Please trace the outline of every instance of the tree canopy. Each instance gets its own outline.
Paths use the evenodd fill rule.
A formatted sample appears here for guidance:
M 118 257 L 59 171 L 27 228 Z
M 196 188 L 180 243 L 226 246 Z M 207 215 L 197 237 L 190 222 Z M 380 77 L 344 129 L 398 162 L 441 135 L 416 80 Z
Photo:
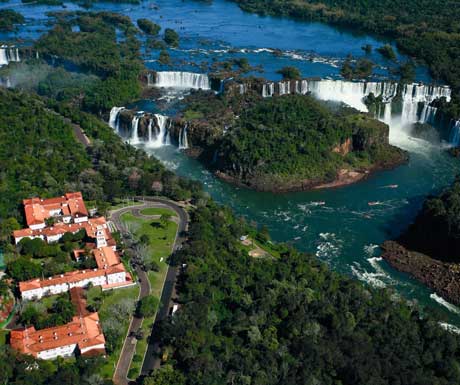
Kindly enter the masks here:
M 285 245 L 272 245 L 281 255 L 280 259 L 270 258 L 250 258 L 238 238 L 248 231 L 244 221 L 237 220 L 227 209 L 213 205 L 196 209 L 193 214 L 189 242 L 180 253 L 178 264 L 186 263 L 186 268 L 180 282 L 179 300 L 183 305 L 161 329 L 162 347 L 170 352 L 168 364 L 185 379 L 186 385 L 221 384 L 262 384 L 387 385 L 454 384 L 460 382 L 459 358 L 459 337 L 444 330 L 427 314 L 421 316 L 417 307 L 411 307 L 388 291 L 368 288 L 359 283 L 332 272 L 312 256 L 297 251 Z

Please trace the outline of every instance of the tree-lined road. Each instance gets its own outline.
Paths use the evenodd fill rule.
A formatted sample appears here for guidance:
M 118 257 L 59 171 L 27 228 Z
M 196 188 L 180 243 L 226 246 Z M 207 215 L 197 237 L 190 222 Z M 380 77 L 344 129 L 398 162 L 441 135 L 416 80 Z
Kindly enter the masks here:
M 136 197 L 140 204 L 117 209 L 110 212 L 109 218 L 123 235 L 129 232 L 121 218 L 122 215 L 128 212 L 137 217 L 143 216 L 140 211 L 149 208 L 169 208 L 177 214 L 178 222 L 178 229 L 173 247 L 173 252 L 180 248 L 185 239 L 184 235 L 188 227 L 189 219 L 187 212 L 179 205 L 166 199 L 149 197 Z M 166 276 L 159 305 L 142 369 L 142 374 L 146 374 L 159 365 L 157 358 L 158 344 L 155 340 L 154 335 L 157 323 L 166 317 L 168 313 L 175 284 L 177 271 L 176 267 L 168 266 L 168 270 Z M 113 380 L 117 385 L 126 385 L 129 381 L 127 376 L 136 347 L 136 342 L 135 337 L 130 337 L 141 327 L 143 319 L 133 316 L 122 349 L 114 375 Z M 139 299 L 149 295 L 150 293 L 150 286 L 147 274 L 137 265 L 135 269 L 139 278 L 140 290 Z

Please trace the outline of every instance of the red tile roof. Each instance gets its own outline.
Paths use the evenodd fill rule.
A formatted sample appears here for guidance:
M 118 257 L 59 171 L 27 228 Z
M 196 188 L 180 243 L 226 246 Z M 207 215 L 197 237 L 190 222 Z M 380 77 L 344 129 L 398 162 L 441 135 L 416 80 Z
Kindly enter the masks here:
M 27 225 L 30 226 L 36 224 L 43 224 L 47 218 L 51 217 L 50 211 L 61 210 L 62 215 L 70 215 L 73 217 L 81 217 L 88 216 L 88 212 L 85 205 L 81 192 L 75 192 L 71 193 L 66 193 L 64 196 L 46 199 L 34 198 L 24 199 L 23 202 Z
M 80 350 L 94 346 L 98 347 L 95 352 L 106 352 L 98 346 L 101 345 L 105 345 L 105 340 L 99 320 L 98 313 L 91 313 L 86 310 L 86 303 L 84 296 L 83 289 L 74 287 L 71 291 L 71 298 L 77 309 L 77 315 L 73 317 L 72 321 L 64 325 L 40 330 L 36 330 L 33 326 L 26 328 L 11 331 L 10 338 L 11 347 L 25 354 L 30 354 L 37 357 L 39 352 L 75 344 L 79 347 Z
M 100 247 L 102 248 L 93 249 L 92 252 L 96 261 L 97 265 L 99 269 L 104 269 L 110 266 L 116 265 L 120 263 L 120 259 L 117 253 L 110 246 Z
M 37 278 L 26 281 L 19 282 L 19 288 L 21 293 L 31 290 L 64 284 L 65 283 L 70 284 L 79 282 L 83 280 L 107 275 L 125 271 L 124 265 L 120 263 L 112 266 L 109 266 L 105 269 L 99 269 L 77 270 L 54 276 L 44 279 Z
M 96 218 L 90 218 L 87 222 L 64 224 L 66 223 L 58 223 L 52 226 L 41 229 L 33 230 L 29 228 L 20 229 L 20 230 L 13 231 L 13 238 L 34 237 L 50 237 L 62 234 L 62 235 L 68 232 L 75 233 L 82 229 L 85 229 L 87 236 L 95 239 L 98 226 L 102 226 L 105 238 L 109 245 L 115 245 L 116 243 L 113 239 L 104 217 L 100 217 Z

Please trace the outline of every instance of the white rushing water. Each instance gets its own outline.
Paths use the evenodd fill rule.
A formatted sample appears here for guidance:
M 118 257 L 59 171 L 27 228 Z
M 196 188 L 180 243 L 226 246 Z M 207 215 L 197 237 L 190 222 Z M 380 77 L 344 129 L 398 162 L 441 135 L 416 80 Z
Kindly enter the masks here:
M 19 49 L 14 47 L 9 47 L 4 45 L 0 47 L 0 66 L 7 65 L 11 62 L 20 62 Z
M 460 146 L 460 120 L 456 120 L 458 121 L 452 122 L 452 126 L 450 132 L 450 136 L 449 141 L 452 145 L 456 146 Z
M 138 127 L 140 118 L 141 117 L 136 115 L 136 116 L 133 117 L 131 127 L 132 125 L 132 130 L 130 140 L 129 138 L 129 143 L 132 144 L 136 144 L 140 143 L 139 137 L 138 134 Z
M 158 148 L 164 145 L 168 145 L 168 138 L 167 127 L 168 117 L 164 115 L 158 114 L 154 114 L 156 122 L 155 129 L 155 133 L 151 140 L 149 136 L 149 140 L 146 146 L 153 148 Z
M 197 89 L 210 90 L 210 82 L 207 74 L 194 73 L 190 72 L 170 71 L 158 71 L 156 73 L 155 86 L 159 87 L 170 88 L 193 89 Z
M 179 139 L 179 149 L 185 149 L 189 148 L 187 134 L 187 130 L 188 126 L 186 123 L 185 126 L 180 130 Z
M 437 302 L 441 305 L 448 309 L 450 311 L 457 314 L 460 314 L 460 309 L 456 306 L 443 299 L 443 298 L 434 293 L 430 295 L 430 298 Z
M 362 112 L 369 112 L 364 100 L 371 93 L 376 97 L 380 97 L 383 103 L 375 116 L 390 126 L 390 142 L 397 144 L 404 148 L 414 146 L 413 140 L 409 141 L 410 126 L 417 122 L 433 124 L 437 109 L 429 104 L 438 98 L 443 97 L 450 102 L 451 92 L 450 88 L 442 86 L 431 86 L 420 84 L 409 84 L 404 86 L 398 94 L 398 84 L 393 82 L 356 82 L 325 79 L 327 80 L 306 80 L 271 82 L 263 84 L 262 93 L 264 97 L 294 93 L 305 94 L 310 93 L 320 100 L 334 101 L 346 104 Z M 168 127 L 171 123 L 167 116 L 155 114 L 153 119 L 149 119 L 147 137 L 140 139 L 138 133 L 139 115 L 135 116 L 132 121 L 129 139 L 131 143 L 145 142 L 148 147 L 155 148 L 170 144 L 170 135 Z M 208 75 L 185 72 L 157 72 L 156 86 L 184 88 L 209 88 L 209 82 Z M 109 125 L 119 133 L 119 113 L 125 107 L 113 107 L 110 114 Z M 452 123 L 449 141 L 457 146 L 460 142 L 460 121 Z M 178 143 L 179 149 L 185 149 L 190 148 L 187 133 L 188 128 L 186 124 L 179 132 Z M 244 93 L 247 89 L 246 85 L 240 85 L 239 92 Z
M 383 103 L 382 109 L 377 114 L 377 118 L 391 126 L 390 139 L 397 142 L 403 136 L 407 136 L 408 127 L 416 122 L 425 123 L 433 123 L 437 111 L 435 107 L 430 106 L 430 103 L 439 98 L 444 97 L 450 102 L 451 92 L 450 87 L 419 84 L 410 84 L 404 85 L 401 91 L 401 98 L 397 98 L 398 94 L 398 84 L 393 82 L 357 82 L 326 79 L 322 80 L 307 80 L 271 82 L 262 85 L 262 97 L 269 97 L 292 93 L 305 94 L 310 93 L 318 99 L 343 103 L 363 112 L 369 112 L 364 99 L 372 93 L 376 97 L 380 97 Z M 452 137 L 451 143 L 458 143 L 460 139 L 460 123 L 452 131 Z
M 109 126 L 113 129 L 118 133 L 119 133 L 119 119 L 118 119 L 120 111 L 121 111 L 126 108 L 124 107 L 113 107 L 110 112 L 109 122 Z
M 157 148 L 171 144 L 170 135 L 169 131 L 171 124 L 169 117 L 161 114 L 155 114 L 149 118 L 145 115 L 143 111 L 138 111 L 131 121 L 131 124 L 127 133 L 123 135 L 129 142 L 131 144 L 136 144 L 145 143 L 145 145 L 151 148 Z M 113 107 L 111 110 L 108 124 L 117 133 L 121 135 L 119 115 L 121 111 L 125 109 L 125 107 Z M 148 119 L 147 128 L 147 134 L 139 137 L 139 125 L 141 118 Z M 188 148 L 188 141 L 185 133 L 181 132 L 179 140 L 182 144 L 183 148 Z

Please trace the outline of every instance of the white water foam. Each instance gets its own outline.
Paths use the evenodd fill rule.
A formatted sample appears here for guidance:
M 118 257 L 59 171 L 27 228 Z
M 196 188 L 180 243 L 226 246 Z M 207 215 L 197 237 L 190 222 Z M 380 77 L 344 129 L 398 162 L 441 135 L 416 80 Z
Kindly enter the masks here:
M 439 322 L 439 324 L 441 327 L 449 332 L 456 334 L 460 334 L 460 328 L 456 326 L 452 325 L 448 323 L 443 322 Z
M 110 112 L 109 125 L 112 129 L 114 129 L 118 134 L 119 130 L 119 124 L 118 119 L 120 111 L 121 111 L 126 108 L 124 107 L 113 107 Z
M 443 299 L 443 298 L 439 296 L 435 293 L 434 293 L 430 295 L 430 298 L 437 302 L 439 304 L 443 306 L 449 310 L 450 311 L 456 314 L 460 314 L 460 309 L 456 306 Z
M 160 87 L 169 88 L 192 89 L 197 89 L 210 90 L 210 82 L 207 74 L 195 73 L 190 72 L 172 71 L 158 71 L 156 73 L 155 86 Z
M 367 259 L 367 261 L 374 271 L 369 271 L 364 268 L 357 262 L 351 267 L 352 273 L 360 280 L 369 284 L 374 287 L 380 288 L 384 288 L 388 285 L 395 284 L 396 282 L 385 271 L 380 265 L 382 258 L 380 257 L 375 257 L 374 255 L 379 246 L 377 245 L 372 244 L 364 246 L 364 252 L 371 257 Z
M 339 239 L 335 233 L 320 233 L 319 236 L 321 240 L 317 243 L 316 256 L 324 261 L 329 262 L 338 257 L 339 257 L 343 246 L 343 240 Z

